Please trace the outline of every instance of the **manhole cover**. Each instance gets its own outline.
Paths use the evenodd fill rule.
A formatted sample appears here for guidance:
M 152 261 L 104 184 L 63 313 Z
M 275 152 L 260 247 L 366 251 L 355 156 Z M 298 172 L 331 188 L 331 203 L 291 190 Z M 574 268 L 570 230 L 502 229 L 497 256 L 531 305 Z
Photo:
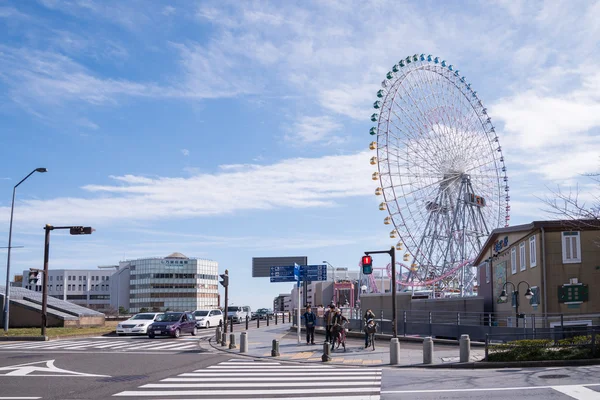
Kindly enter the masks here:
M 558 374 L 549 374 L 547 375 L 539 375 L 539 378 L 546 379 L 557 379 L 568 378 L 569 376 L 570 375 Z
M 104 378 L 98 380 L 98 381 L 103 382 L 126 382 L 144 379 L 149 377 L 145 375 L 127 375 L 125 376 L 120 376 Z

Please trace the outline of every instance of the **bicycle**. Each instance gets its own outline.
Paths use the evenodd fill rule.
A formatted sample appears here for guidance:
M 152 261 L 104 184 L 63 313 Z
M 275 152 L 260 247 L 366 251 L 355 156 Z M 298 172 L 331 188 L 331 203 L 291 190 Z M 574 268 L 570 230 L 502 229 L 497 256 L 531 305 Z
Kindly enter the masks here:
M 346 349 L 346 335 L 347 329 L 345 328 L 346 322 L 344 321 L 342 325 L 338 324 L 333 325 L 332 330 L 333 341 L 331 346 L 331 350 L 338 349 L 341 343 L 345 353 Z
M 365 348 L 372 347 L 373 352 L 375 349 L 375 332 L 376 334 L 378 324 L 376 322 L 372 322 L 368 324 L 366 324 L 364 329 L 368 336 L 367 345 Z

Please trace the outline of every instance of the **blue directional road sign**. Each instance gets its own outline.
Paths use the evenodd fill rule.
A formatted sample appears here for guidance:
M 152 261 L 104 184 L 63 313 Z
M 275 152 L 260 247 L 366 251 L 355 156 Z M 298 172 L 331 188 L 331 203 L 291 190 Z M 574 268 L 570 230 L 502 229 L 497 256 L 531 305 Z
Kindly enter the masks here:
M 299 267 L 300 281 L 323 281 L 327 280 L 327 265 L 300 265 Z M 270 267 L 270 280 L 272 283 L 291 282 L 299 281 L 296 274 L 296 269 L 294 265 L 289 266 L 274 266 Z

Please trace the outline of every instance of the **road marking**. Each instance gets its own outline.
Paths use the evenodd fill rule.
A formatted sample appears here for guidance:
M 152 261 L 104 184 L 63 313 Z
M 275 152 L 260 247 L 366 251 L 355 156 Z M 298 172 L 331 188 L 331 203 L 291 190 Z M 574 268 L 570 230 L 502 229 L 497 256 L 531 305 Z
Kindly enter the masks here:
M 593 390 L 587 388 L 581 385 L 569 385 L 567 386 L 556 386 L 551 388 L 554 390 L 564 394 L 578 400 L 600 400 L 600 393 Z
M 0 400 L 32 400 L 41 399 L 41 397 L 0 397 Z
M 244 382 L 280 382 L 281 379 L 274 377 L 264 377 L 260 375 L 249 377 L 240 377 L 240 373 L 235 376 L 235 381 Z M 167 378 L 162 380 L 161 382 L 206 382 L 206 377 L 191 378 L 183 377 L 176 377 L 172 378 Z M 352 381 L 366 381 L 373 382 L 371 381 L 381 380 L 381 375 L 374 376 L 352 376 Z M 232 381 L 231 376 L 225 377 L 211 377 L 209 382 L 224 382 L 231 383 Z M 292 376 L 285 378 L 285 382 L 307 382 L 305 377 Z M 341 372 L 340 374 L 327 375 L 328 377 L 333 377 L 343 379 L 349 377 Z
M 30 376 L 61 377 L 108 377 L 108 375 L 89 374 L 66 370 L 54 366 L 54 360 L 47 360 L 45 361 L 41 361 L 5 367 L 1 367 L 0 371 L 13 371 L 4 374 L 0 373 L 0 376 Z M 38 364 L 42 364 L 45 363 L 46 367 L 38 366 Z
M 442 389 L 420 390 L 391 390 L 381 391 L 382 394 L 400 394 L 404 393 L 408 394 L 415 393 L 440 393 L 463 392 L 472 392 L 495 391 L 503 391 L 526 390 L 553 389 L 556 390 L 565 386 L 574 386 L 572 385 L 566 385 L 562 386 L 538 386 L 516 387 L 490 388 L 481 388 L 459 389 Z M 593 387 L 600 386 L 600 384 L 586 384 L 580 386 L 584 386 Z
M 182 388 L 222 388 L 225 386 L 228 388 L 247 388 L 254 387 L 265 388 L 265 382 L 230 382 L 225 385 L 222 383 L 176 383 L 166 383 L 146 384 L 139 387 L 142 388 L 175 389 Z M 365 382 L 352 380 L 351 382 L 328 382 L 327 385 L 328 388 L 340 386 L 338 387 L 364 386 Z M 282 388 L 288 388 L 295 385 L 287 381 L 285 382 L 272 382 L 268 383 L 269 388 L 279 387 Z M 368 381 L 372 383 L 380 382 L 381 378 L 374 378 Z M 298 385 L 304 386 L 305 382 Z
M 297 395 L 307 394 L 307 387 L 295 389 L 282 389 L 265 391 L 264 385 L 262 385 L 259 390 L 252 389 L 248 390 L 211 390 L 210 394 L 215 396 L 236 395 L 251 395 L 259 397 L 264 394 L 275 395 L 286 395 L 290 394 Z M 175 397 L 186 396 L 199 396 L 208 394 L 205 390 L 165 390 L 163 391 L 126 391 L 116 394 L 119 396 L 138 396 L 142 397 L 153 396 L 171 396 Z M 321 387 L 317 389 L 320 395 L 329 394 L 356 393 L 365 392 L 369 393 L 373 392 L 373 388 L 346 388 L 342 387 L 338 388 Z

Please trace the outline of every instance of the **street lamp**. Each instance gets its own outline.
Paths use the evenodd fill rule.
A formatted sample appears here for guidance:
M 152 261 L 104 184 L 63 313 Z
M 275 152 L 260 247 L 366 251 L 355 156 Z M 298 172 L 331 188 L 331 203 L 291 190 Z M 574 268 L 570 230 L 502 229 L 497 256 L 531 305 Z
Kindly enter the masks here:
M 327 261 L 322 261 L 322 263 L 326 263 L 328 266 L 332 268 L 333 273 L 332 277 L 334 284 L 335 282 L 335 272 L 336 274 L 335 268 L 332 264 Z
M 11 210 L 9 229 L 9 234 L 7 258 L 6 284 L 4 300 L 3 319 L 4 331 L 8 333 L 9 325 L 9 309 L 10 287 L 10 260 L 11 254 L 13 215 L 14 211 L 14 207 L 16 188 L 33 174 L 36 172 L 44 173 L 47 172 L 47 168 L 36 168 L 31 172 L 24 178 L 13 187 Z
M 503 286 L 503 289 L 499 297 L 501 301 L 505 302 L 507 299 L 507 293 L 505 289 L 507 284 L 511 284 L 515 298 L 516 327 L 518 327 L 519 313 L 518 308 L 519 310 L 519 287 L 521 283 L 525 283 L 527 285 L 527 289 L 525 295 L 525 299 L 530 300 L 534 296 L 529 283 L 525 281 L 520 281 L 516 286 L 511 282 L 507 281 Z

